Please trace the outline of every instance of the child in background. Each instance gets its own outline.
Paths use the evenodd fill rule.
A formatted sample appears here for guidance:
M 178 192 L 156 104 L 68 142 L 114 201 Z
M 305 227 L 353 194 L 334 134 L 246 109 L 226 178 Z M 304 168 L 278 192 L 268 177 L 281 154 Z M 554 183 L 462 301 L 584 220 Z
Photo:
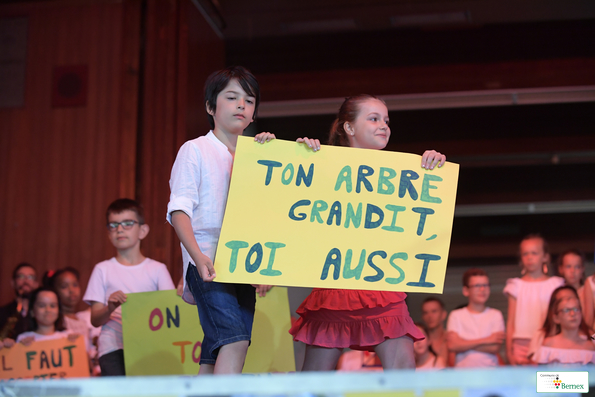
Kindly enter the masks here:
M 592 290 L 595 283 L 593 276 L 589 277 L 586 284 L 584 274 L 585 270 L 586 260 L 584 253 L 577 249 L 569 249 L 559 254 L 557 265 L 559 275 L 564 278 L 567 284 L 573 286 L 577 291 L 581 305 L 583 320 L 591 327 L 593 323 L 593 297 Z
M 468 298 L 468 306 L 452 311 L 449 316 L 447 326 L 448 349 L 456 353 L 455 367 L 493 367 L 499 365 L 498 354 L 499 350 L 506 338 L 504 320 L 501 311 L 485 306 L 490 294 L 490 283 L 486 272 L 481 269 L 468 269 L 463 276 L 463 295 Z
M 540 235 L 532 234 L 524 238 L 520 244 L 520 257 L 523 277 L 508 279 L 503 292 L 508 298 L 508 317 L 506 338 L 508 359 L 511 365 L 526 365 L 531 363 L 528 358 L 530 341 L 541 327 L 547 315 L 548 304 L 552 293 L 556 288 L 564 284 L 564 279 L 556 276 L 550 278 L 547 274 L 548 266 L 550 258 L 547 243 Z
M 243 67 L 230 67 L 209 75 L 205 85 L 205 106 L 212 130 L 205 136 L 186 142 L 180 149 L 172 169 L 170 183 L 171 193 L 167 211 L 167 220 L 172 224 L 181 242 L 184 269 L 182 298 L 189 303 L 196 304 L 204 334 L 201 351 L 199 374 L 214 374 L 241 373 L 250 341 L 255 310 L 256 290 L 262 297 L 270 287 L 223 283 L 214 282 L 216 275 L 213 263 L 223 220 L 237 140 L 256 116 L 260 98 L 258 83 L 253 75 Z M 275 137 L 271 134 L 265 133 L 254 139 L 262 143 Z
M 437 370 L 442 369 L 446 367 L 446 361 L 435 352 L 430 342 L 428 329 L 424 324 L 418 323 L 414 323 L 423 334 L 424 338 L 414 342 L 414 351 L 416 366 L 416 371 Z
M 51 287 L 58 293 L 64 320 L 64 324 L 67 330 L 84 336 L 87 349 L 91 364 L 91 368 L 96 375 L 101 373 L 97 362 L 97 340 L 101 331 L 101 327 L 94 327 L 91 323 L 91 312 L 90 308 L 82 311 L 77 311 L 81 300 L 80 276 L 77 269 L 70 267 L 66 267 L 56 271 L 52 276 L 50 280 Z
M 544 324 L 543 332 L 546 336 L 542 344 L 531 357 L 532 361 L 539 364 L 550 364 L 554 363 L 565 364 L 595 364 L 595 346 L 589 336 L 591 331 L 582 319 L 581 308 L 577 291 L 569 284 L 556 289 L 552 294 L 549 304 L 547 318 Z
M 344 347 L 358 350 L 376 351 L 384 369 L 407 368 L 415 368 L 413 342 L 424 337 L 410 317 L 405 300 L 406 294 L 402 292 L 389 292 L 331 289 L 314 289 L 296 311 L 300 316 L 290 331 L 296 341 L 301 341 L 307 344 L 303 371 L 334 370 Z M 380 150 L 387 146 L 390 136 L 388 110 L 384 102 L 377 98 L 369 95 L 361 95 L 348 98 L 344 101 L 330 132 L 329 141 L 331 145 Z M 436 166 L 441 167 L 445 161 L 445 156 L 435 151 L 426 151 L 422 157 L 421 168 L 431 170 Z M 315 151 L 320 150 L 320 141 L 301 137 L 297 142 L 303 142 Z
M 421 306 L 422 319 L 428 334 L 429 342 L 433 352 L 439 356 L 448 366 L 454 365 L 454 354 L 452 360 L 449 360 L 449 352 L 447 344 L 446 331 L 444 324 L 448 314 L 445 308 L 444 302 L 438 298 L 431 296 L 424 300 Z
M 98 263 L 93 270 L 83 300 L 91 306 L 91 323 L 97 327 L 102 326 L 98 343 L 98 353 L 102 376 L 125 376 L 123 346 L 121 306 L 126 300 L 126 294 L 132 293 L 174 289 L 175 288 L 167 268 L 164 264 L 145 257 L 140 250 L 141 242 L 149 232 L 149 226 L 145 223 L 142 205 L 130 199 L 118 199 L 111 203 L 106 212 L 107 229 L 108 237 L 116 249 L 116 256 L 108 260 Z
M 30 309 L 28 313 L 29 320 L 31 323 L 31 327 L 34 331 L 25 332 L 18 335 L 16 342 L 28 346 L 35 341 L 40 341 L 67 338 L 74 341 L 78 336 L 78 334 L 70 334 L 66 332 L 63 323 L 63 316 L 59 301 L 58 295 L 52 289 L 45 287 L 41 287 L 32 293 L 30 299 Z

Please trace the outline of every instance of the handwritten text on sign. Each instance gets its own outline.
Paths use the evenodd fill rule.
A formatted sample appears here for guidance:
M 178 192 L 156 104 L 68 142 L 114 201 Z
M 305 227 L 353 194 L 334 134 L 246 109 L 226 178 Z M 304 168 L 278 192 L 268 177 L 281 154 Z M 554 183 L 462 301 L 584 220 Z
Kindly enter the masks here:
M 325 146 L 316 154 L 302 144 L 278 140 L 261 145 L 246 137 L 240 137 L 235 158 L 231 184 L 223 227 L 216 256 L 217 281 L 315 287 L 428 292 L 442 293 L 452 227 L 459 165 L 450 162 L 431 171 L 421 168 L 421 156 L 394 152 Z
M 57 379 L 73 377 L 89 377 L 88 359 L 83 338 L 79 336 L 74 342 L 66 338 L 35 342 L 28 346 L 18 343 L 10 348 L 4 348 L 0 350 L 0 379 Z
M 203 337 L 196 306 L 184 303 L 174 290 L 159 291 L 127 294 L 127 302 L 122 305 L 123 334 L 126 375 L 159 375 L 190 374 L 194 375 L 198 373 Z M 293 341 L 288 332 L 290 325 L 289 303 L 286 288 L 274 288 L 263 298 L 257 297 L 256 309 L 251 344 L 244 368 L 244 372 L 286 372 L 295 371 L 295 363 L 293 357 Z

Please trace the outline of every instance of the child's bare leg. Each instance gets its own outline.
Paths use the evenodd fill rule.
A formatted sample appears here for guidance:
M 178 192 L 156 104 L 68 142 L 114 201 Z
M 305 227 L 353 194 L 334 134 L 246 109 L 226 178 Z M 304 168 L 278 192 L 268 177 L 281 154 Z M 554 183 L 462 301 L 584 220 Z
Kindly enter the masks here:
M 415 368 L 415 360 L 413 346 L 413 340 L 407 336 L 403 336 L 398 338 L 386 340 L 375 347 L 375 351 L 378 355 L 385 370 L 390 369 L 411 369 Z
M 214 368 L 215 366 L 211 364 L 201 364 L 199 368 L 198 376 L 199 375 L 212 375 L 214 372 Z
M 335 370 L 339 359 L 343 350 L 342 348 L 327 348 L 318 346 L 308 345 L 306 347 L 304 363 L 302 371 L 328 371 Z
M 240 374 L 243 368 L 249 344 L 249 341 L 245 340 L 224 345 L 220 348 L 214 368 L 214 374 Z

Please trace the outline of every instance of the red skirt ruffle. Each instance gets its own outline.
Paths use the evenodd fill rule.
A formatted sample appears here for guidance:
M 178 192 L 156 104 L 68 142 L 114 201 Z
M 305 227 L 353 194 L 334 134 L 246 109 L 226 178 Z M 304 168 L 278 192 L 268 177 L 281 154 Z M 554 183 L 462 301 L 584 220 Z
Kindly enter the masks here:
M 386 292 L 332 289 L 315 289 L 298 308 L 297 312 L 300 316 L 289 331 L 293 336 L 295 340 L 311 345 L 333 348 L 343 348 L 347 347 L 357 350 L 373 351 L 375 346 L 388 339 L 392 339 L 407 335 L 415 341 L 425 338 L 412 321 L 404 300 L 406 296 L 403 292 Z

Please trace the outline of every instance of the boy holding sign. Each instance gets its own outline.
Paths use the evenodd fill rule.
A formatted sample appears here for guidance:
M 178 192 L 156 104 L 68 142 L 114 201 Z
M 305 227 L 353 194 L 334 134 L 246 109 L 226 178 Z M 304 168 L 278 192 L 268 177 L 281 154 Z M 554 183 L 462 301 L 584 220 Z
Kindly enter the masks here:
M 167 213 L 167 219 L 175 229 L 181 243 L 184 268 L 184 289 L 182 297 L 188 303 L 196 304 L 204 334 L 201 353 L 199 374 L 241 373 L 250 341 L 255 309 L 255 287 L 250 285 L 217 283 L 213 281 L 216 277 L 213 262 L 223 220 L 235 150 L 238 138 L 253 120 L 257 112 L 259 101 L 259 86 L 254 76 L 243 67 L 230 67 L 211 74 L 205 84 L 205 107 L 212 130 L 205 136 L 186 142 L 180 149 L 172 169 L 170 184 L 171 193 Z M 258 139 L 261 143 L 275 136 L 264 132 Z M 257 289 L 262 297 L 270 287 L 258 285 Z
M 149 232 L 149 226 L 145 223 L 142 206 L 134 200 L 122 198 L 112 202 L 106 212 L 108 238 L 117 250 L 116 256 L 95 265 L 88 284 L 83 300 L 91 306 L 91 322 L 94 327 L 101 327 L 98 343 L 98 356 L 102 376 L 125 376 L 123 345 L 121 305 L 126 302 L 126 294 L 131 293 L 175 289 L 171 277 L 165 264 L 153 260 L 144 256 L 140 249 L 141 242 Z
M 347 347 L 359 350 L 376 351 L 384 369 L 406 368 L 415 369 L 413 342 L 425 338 L 412 321 L 405 302 L 406 293 L 315 288 L 296 311 L 300 316 L 290 331 L 296 341 L 301 341 L 307 344 L 303 371 L 334 370 L 343 349 Z M 345 100 L 331 129 L 329 140 L 330 145 L 382 150 L 387 146 L 390 136 L 388 109 L 382 100 L 369 95 L 358 95 Z M 441 167 L 445 161 L 445 156 L 435 151 L 426 151 L 422 157 L 422 168 L 430 170 L 436 166 Z M 319 141 L 301 137 L 297 142 L 303 142 L 316 151 L 320 149 Z

